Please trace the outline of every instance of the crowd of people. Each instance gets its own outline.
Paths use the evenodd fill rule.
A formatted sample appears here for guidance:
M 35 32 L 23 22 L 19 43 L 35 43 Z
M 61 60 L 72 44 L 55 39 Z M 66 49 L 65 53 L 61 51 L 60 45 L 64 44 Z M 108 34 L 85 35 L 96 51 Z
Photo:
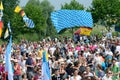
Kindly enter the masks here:
M 120 78 L 120 38 L 116 37 L 108 38 L 105 36 L 104 36 L 100 39 L 99 40 L 96 36 L 92 36 L 89 38 L 86 37 L 88 36 L 83 36 L 82 38 L 80 35 L 80 39 L 75 42 L 70 38 L 65 38 L 61 37 L 52 39 L 51 38 L 43 39 L 43 41 L 34 42 L 30 42 L 26 40 L 20 40 L 22 41 L 18 44 L 13 43 L 12 48 L 11 60 L 12 64 L 12 69 L 14 74 L 13 78 L 15 79 L 13 80 L 42 80 L 42 68 L 41 70 L 42 62 L 42 57 L 43 51 L 46 51 L 48 53 L 48 57 L 49 65 L 51 76 L 51 80 L 119 80 Z M 7 76 L 7 72 L 5 72 L 5 64 L 4 57 L 6 48 L 6 44 L 1 44 L 0 49 L 0 80 L 7 80 L 8 78 Z

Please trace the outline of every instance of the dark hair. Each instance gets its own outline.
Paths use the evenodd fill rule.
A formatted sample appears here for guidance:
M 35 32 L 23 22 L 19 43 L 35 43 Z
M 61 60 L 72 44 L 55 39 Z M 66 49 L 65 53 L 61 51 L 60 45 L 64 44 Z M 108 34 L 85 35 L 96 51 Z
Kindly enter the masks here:
M 75 63 L 74 61 L 74 66 L 78 66 L 79 62 L 80 61 L 76 61 Z

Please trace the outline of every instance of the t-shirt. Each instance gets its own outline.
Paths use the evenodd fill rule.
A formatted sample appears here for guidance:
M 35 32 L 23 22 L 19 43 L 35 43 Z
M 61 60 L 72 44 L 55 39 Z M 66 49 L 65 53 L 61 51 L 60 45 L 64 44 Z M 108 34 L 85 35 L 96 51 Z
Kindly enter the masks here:
M 109 79 L 106 75 L 101 79 L 104 80 L 112 80 L 112 77 L 109 77 Z
M 74 77 L 73 75 L 70 79 L 71 80 L 81 80 L 81 76 L 77 75 L 79 76 Z
M 33 65 L 33 61 L 32 58 L 28 57 L 28 59 L 26 61 L 26 65 L 31 65 L 32 66 Z M 27 70 L 28 72 L 33 71 L 33 67 L 27 67 Z
M 41 59 L 42 57 L 43 50 L 40 50 L 38 51 L 38 55 Z

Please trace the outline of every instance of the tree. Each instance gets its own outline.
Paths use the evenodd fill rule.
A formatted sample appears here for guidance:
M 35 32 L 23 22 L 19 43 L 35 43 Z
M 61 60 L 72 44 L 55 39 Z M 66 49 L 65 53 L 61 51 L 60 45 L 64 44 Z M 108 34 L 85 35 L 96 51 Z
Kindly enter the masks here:
M 25 24 L 24 21 L 23 22 L 22 17 L 18 14 L 14 13 L 14 20 L 13 18 L 12 22 L 16 22 L 11 26 L 14 26 L 14 33 L 21 34 L 28 34 L 26 33 L 30 34 L 37 33 L 39 38 L 44 34 L 44 29 L 46 29 L 46 26 L 45 19 L 42 14 L 42 8 L 41 8 L 39 0 L 30 0 L 23 9 L 28 17 L 28 18 L 32 19 L 35 25 L 35 27 L 31 29 L 32 28 L 28 28 L 23 25 Z
M 65 3 L 65 5 L 62 5 L 61 9 L 65 9 L 76 10 L 84 10 L 84 6 L 75 0 L 73 0 L 68 4 L 69 3 Z
M 44 29 L 45 31 L 46 27 L 45 19 L 42 13 L 42 6 L 41 8 L 39 0 L 30 0 L 26 6 L 25 8 L 26 14 L 30 14 L 29 15 L 28 17 L 32 19 L 34 21 L 35 25 L 34 32 L 35 32 L 41 37 L 44 33 L 45 35 Z
M 42 13 L 45 19 L 46 24 L 45 35 L 46 36 L 54 36 L 56 33 L 56 31 L 52 24 L 51 19 L 50 20 L 51 13 L 54 9 L 54 8 L 50 3 L 48 0 L 43 0 L 40 4 L 40 5 L 42 8 Z
M 14 9 L 16 5 L 18 5 L 19 4 L 19 0 L 12 0 L 12 1 L 11 0 L 1 0 L 2 3 L 3 3 L 3 8 L 5 9 L 3 10 L 3 18 L 2 19 L 4 24 L 4 28 L 3 28 L 3 35 L 4 35 L 5 30 L 7 26 L 7 23 L 13 19 L 14 15 L 13 15 L 14 14 Z M 3 37 L 3 36 L 2 37 Z
M 117 20 L 117 16 L 118 18 L 120 14 L 120 1 L 118 0 L 93 0 L 92 5 L 92 7 L 90 9 L 92 13 L 94 22 L 97 23 L 95 22 L 102 21 L 100 22 L 104 23 L 105 26 L 109 26 L 110 28 L 111 25 L 116 23 L 117 22 L 116 18 Z
M 2 0 L 4 9 L 3 11 L 4 15 L 3 18 L 5 26 L 7 26 L 8 21 L 12 20 L 13 18 L 14 8 L 19 4 L 19 0 L 11 0 L 13 1 L 9 0 Z

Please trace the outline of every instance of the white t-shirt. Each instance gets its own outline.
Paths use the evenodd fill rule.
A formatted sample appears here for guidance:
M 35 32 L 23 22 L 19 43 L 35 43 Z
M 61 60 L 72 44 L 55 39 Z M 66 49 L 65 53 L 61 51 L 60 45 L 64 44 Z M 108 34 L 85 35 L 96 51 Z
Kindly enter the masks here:
M 116 47 L 116 51 L 118 51 L 120 55 L 120 45 L 119 45 L 117 46 Z
M 87 59 L 88 55 L 91 55 L 90 52 L 84 52 L 84 55 Z
M 112 77 L 109 77 L 109 79 L 106 75 L 101 79 L 104 80 L 112 80 Z
M 113 53 L 110 51 L 106 50 L 105 53 L 106 55 L 110 55 L 113 56 Z
M 77 80 L 81 80 L 81 76 L 77 75 L 79 76 L 76 76 L 76 79 L 75 79 L 73 75 L 70 79 L 71 80 Z

